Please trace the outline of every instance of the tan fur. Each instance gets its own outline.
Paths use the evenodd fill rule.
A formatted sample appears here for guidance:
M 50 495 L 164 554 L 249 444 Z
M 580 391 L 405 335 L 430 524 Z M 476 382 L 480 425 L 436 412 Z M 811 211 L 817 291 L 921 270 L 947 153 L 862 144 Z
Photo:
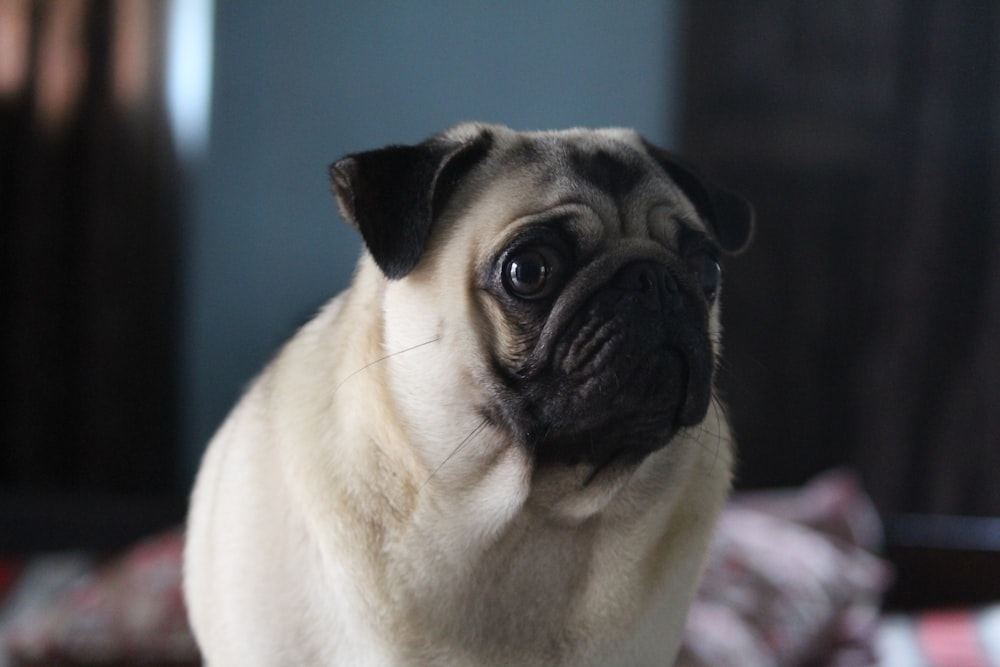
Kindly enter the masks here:
M 185 591 L 195 633 L 209 665 L 665 665 L 674 659 L 714 522 L 730 484 L 731 442 L 722 407 L 714 401 L 702 426 L 686 429 L 632 471 L 583 488 L 584 469 L 535 470 L 524 448 L 484 421 L 474 407 L 488 369 L 489 346 L 503 348 L 509 335 L 498 311 L 472 281 L 477 269 L 528 216 L 560 206 L 572 206 L 590 236 L 612 249 L 669 247 L 673 228 L 657 207 L 690 207 L 669 188 L 649 191 L 629 205 L 633 229 L 612 220 L 618 213 L 602 198 L 560 188 L 541 189 L 523 174 L 483 174 L 459 191 L 417 268 L 403 280 L 387 281 L 366 254 L 361 258 L 353 284 L 289 342 L 248 391 L 208 447 L 193 494 L 185 559 Z M 614 130 L 606 140 L 637 142 L 632 134 Z M 514 135 L 497 130 L 501 149 Z M 718 312 L 712 314 L 713 339 L 718 340 Z

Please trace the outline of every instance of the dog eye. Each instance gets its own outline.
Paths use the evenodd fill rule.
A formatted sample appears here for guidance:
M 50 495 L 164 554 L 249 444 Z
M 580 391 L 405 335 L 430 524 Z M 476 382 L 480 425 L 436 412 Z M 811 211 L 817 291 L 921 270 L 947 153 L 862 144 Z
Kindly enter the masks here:
M 721 286 L 721 278 L 722 274 L 721 267 L 715 256 L 706 251 L 699 251 L 688 257 L 687 264 L 697 283 L 701 288 L 707 299 L 710 303 L 715 300 Z
M 503 278 L 506 289 L 515 296 L 524 299 L 537 299 L 547 297 L 558 285 L 557 278 L 561 270 L 562 263 L 559 254 L 554 250 L 546 246 L 533 246 L 514 251 L 506 260 L 503 267 Z

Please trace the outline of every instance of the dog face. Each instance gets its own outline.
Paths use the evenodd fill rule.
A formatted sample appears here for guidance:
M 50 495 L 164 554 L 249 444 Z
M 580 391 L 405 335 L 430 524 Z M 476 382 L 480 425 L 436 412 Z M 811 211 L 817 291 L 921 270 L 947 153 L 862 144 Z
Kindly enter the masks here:
M 753 212 L 742 199 L 715 186 L 632 131 L 613 130 L 518 133 L 496 126 L 462 125 L 417 146 L 401 146 L 350 156 L 332 167 L 334 187 L 343 215 L 358 227 L 371 254 L 387 278 L 387 337 L 399 351 L 435 340 L 438 354 L 407 354 L 398 359 L 400 384 L 436 376 L 449 387 L 436 397 L 454 404 L 442 412 L 451 423 L 459 403 L 469 417 L 469 431 L 487 426 L 518 445 L 534 470 L 576 469 L 584 486 L 606 472 L 630 470 L 670 442 L 679 430 L 700 424 L 710 407 L 719 335 L 718 308 L 722 256 L 738 251 L 749 241 Z M 403 389 L 412 421 L 434 422 L 425 413 L 429 397 L 416 386 Z M 454 449 L 427 454 L 431 467 L 454 453 Z

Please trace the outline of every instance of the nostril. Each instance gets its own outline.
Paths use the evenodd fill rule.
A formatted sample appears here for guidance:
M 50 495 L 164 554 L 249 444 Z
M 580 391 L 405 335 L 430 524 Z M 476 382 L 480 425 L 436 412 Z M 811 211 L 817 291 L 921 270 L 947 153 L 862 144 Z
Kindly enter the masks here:
M 638 276 L 639 291 L 646 292 L 653 290 L 656 281 L 649 270 L 643 270 Z

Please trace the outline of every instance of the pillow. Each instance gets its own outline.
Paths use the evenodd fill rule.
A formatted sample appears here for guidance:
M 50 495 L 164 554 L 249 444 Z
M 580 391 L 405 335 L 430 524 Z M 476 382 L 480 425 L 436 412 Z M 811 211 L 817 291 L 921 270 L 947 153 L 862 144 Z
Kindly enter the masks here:
M 871 648 L 878 623 L 880 598 L 892 579 L 888 566 L 864 549 L 858 542 L 877 538 L 871 523 L 874 512 L 859 486 L 841 472 L 817 480 L 800 491 L 738 498 L 724 511 L 712 543 L 703 581 L 689 617 L 680 664 L 719 667 L 776 667 L 811 664 L 838 665 L 868 665 L 876 662 Z M 796 515 L 803 523 L 787 519 Z
M 26 609 L 12 620 L 4 630 L 3 639 L 8 652 L 18 665 L 131 664 L 183 666 L 199 664 L 198 651 L 188 626 L 180 588 L 183 531 L 176 529 L 138 544 L 118 559 L 81 577 L 47 603 Z

